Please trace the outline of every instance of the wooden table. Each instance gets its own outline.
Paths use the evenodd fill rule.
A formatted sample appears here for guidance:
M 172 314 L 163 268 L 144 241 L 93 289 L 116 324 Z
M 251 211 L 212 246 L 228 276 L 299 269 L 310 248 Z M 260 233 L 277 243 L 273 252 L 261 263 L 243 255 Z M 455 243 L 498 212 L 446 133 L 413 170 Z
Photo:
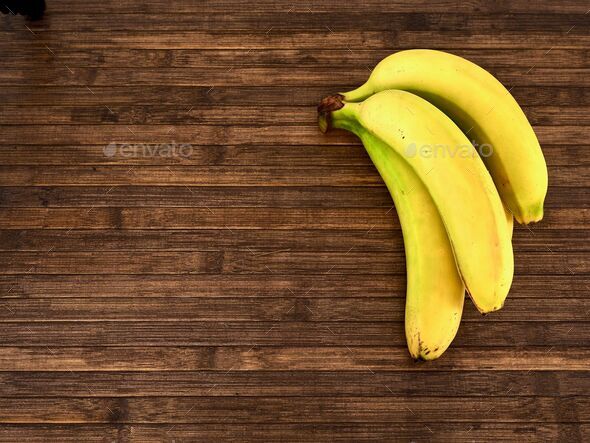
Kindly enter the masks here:
M 226 0 L 207 2 L 49 0 L 46 18 L 33 24 L 20 17 L 0 17 L 0 246 L 1 268 L 0 401 L 1 441 L 218 441 L 222 440 L 307 441 L 347 440 L 460 441 L 590 440 L 590 264 L 588 253 L 590 170 L 590 4 L 580 1 L 473 1 L 460 5 L 444 0 L 285 3 Z M 490 70 L 510 88 L 536 128 L 549 166 L 550 186 L 544 222 L 529 228 L 518 226 L 514 234 L 516 273 L 513 289 L 503 311 L 482 318 L 468 301 L 458 338 L 440 361 L 416 364 L 408 357 L 403 329 L 405 273 L 402 237 L 391 199 L 358 140 L 346 133 L 320 134 L 315 123 L 315 105 L 325 95 L 361 84 L 379 59 L 397 50 L 416 47 L 438 48 L 465 56 Z

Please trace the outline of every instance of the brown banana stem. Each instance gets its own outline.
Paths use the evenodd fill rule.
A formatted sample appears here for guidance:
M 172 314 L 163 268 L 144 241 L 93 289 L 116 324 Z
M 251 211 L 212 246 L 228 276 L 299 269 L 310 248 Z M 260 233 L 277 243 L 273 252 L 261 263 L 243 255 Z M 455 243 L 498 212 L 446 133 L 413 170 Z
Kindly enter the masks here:
M 318 114 L 318 124 L 322 132 L 325 133 L 331 128 L 331 112 L 341 109 L 344 105 L 343 101 L 344 97 L 340 94 L 336 94 L 334 95 L 328 96 L 321 100 L 321 101 L 317 108 Z

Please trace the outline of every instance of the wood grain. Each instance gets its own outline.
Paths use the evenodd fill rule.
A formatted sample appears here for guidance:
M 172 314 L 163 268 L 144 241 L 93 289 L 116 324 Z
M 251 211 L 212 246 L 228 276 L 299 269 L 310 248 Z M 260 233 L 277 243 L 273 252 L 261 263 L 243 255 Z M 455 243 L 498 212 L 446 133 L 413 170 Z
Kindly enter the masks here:
M 455 6 L 454 2 L 447 0 L 417 0 L 410 4 L 400 0 L 384 3 L 379 0 L 367 0 L 363 6 L 334 2 L 326 2 L 315 5 L 311 8 L 301 5 L 285 6 L 289 3 L 281 4 L 271 0 L 259 0 L 255 3 L 247 5 L 238 0 L 223 0 L 213 5 L 206 5 L 196 4 L 189 0 L 180 0 L 175 5 L 173 12 L 182 13 L 218 13 L 227 8 L 237 12 L 250 12 L 254 9 L 258 12 L 276 12 L 289 11 L 295 13 L 301 13 L 309 16 L 316 12 L 358 12 L 371 11 L 377 7 L 384 12 L 406 13 L 415 11 L 441 13 L 448 12 L 450 6 Z M 568 0 L 558 3 L 542 0 L 518 0 L 507 3 L 490 3 L 484 0 L 476 0 L 458 6 L 458 12 L 473 13 L 480 11 L 488 13 L 520 13 L 534 11 L 542 11 L 555 13 L 584 14 L 587 10 L 586 5 L 575 0 Z M 121 3 L 115 0 L 107 0 L 98 5 L 89 5 L 81 4 L 75 0 L 64 0 L 52 8 L 57 13 L 97 13 L 101 14 L 140 13 L 160 13 L 167 10 L 168 2 L 164 0 L 148 0 L 139 5 L 132 2 Z
M 278 229 L 267 229 L 263 230 L 243 229 L 236 233 L 229 230 L 210 229 L 170 230 L 172 229 L 128 230 L 90 229 L 62 230 L 37 229 L 25 230 L 6 229 L 0 231 L 0 251 L 53 252 L 80 251 L 80 244 L 85 245 L 84 251 L 154 251 L 236 250 L 249 252 L 253 254 L 267 254 L 281 250 L 349 252 L 350 248 L 367 252 L 403 252 L 403 240 L 398 234 L 392 235 L 392 231 L 399 232 L 399 227 L 391 229 L 372 229 L 368 235 L 365 229 L 284 230 Z M 590 249 L 588 243 L 578 241 L 586 235 L 584 229 L 554 230 L 536 230 L 532 233 L 524 228 L 518 228 L 513 237 L 513 245 L 524 252 L 552 251 L 557 250 L 562 253 L 573 252 L 586 252 Z
M 0 442 L 349 441 L 590 441 L 590 262 L 588 252 L 590 169 L 590 6 L 582 1 L 517 0 L 508 2 L 434 0 L 292 3 L 271 0 L 211 2 L 148 0 L 142 2 L 50 0 L 45 18 L 37 23 L 5 15 L 0 20 L 0 323 Z M 321 135 L 316 126 L 316 106 L 321 96 L 359 86 L 379 60 L 396 50 L 418 47 L 438 48 L 464 56 L 486 68 L 509 87 L 536 130 L 548 164 L 550 187 L 542 223 L 514 228 L 516 275 L 505 309 L 483 318 L 466 299 L 463 324 L 451 348 L 437 362 L 419 363 L 409 359 L 404 337 L 405 265 L 403 238 L 391 198 L 357 138 L 342 131 Z M 187 145 L 183 156 L 172 149 Z
M 86 208 L 0 208 L 0 229 L 72 229 L 76 228 L 93 229 L 227 229 L 231 231 L 242 229 L 297 229 L 304 225 L 311 229 L 365 229 L 365 233 L 373 229 L 399 229 L 399 220 L 390 215 L 392 206 L 388 208 L 275 208 L 256 209 L 235 207 L 214 209 L 205 207 L 188 208 L 182 207 L 169 208 L 161 207 L 147 208 L 95 207 L 91 206 Z M 545 216 L 543 224 L 529 228 L 533 231 L 547 229 L 582 229 L 588 225 L 590 217 L 590 209 L 555 208 Z M 359 178 L 367 181 L 367 177 Z M 191 191 L 184 189 L 187 194 Z
M 131 372 L 124 371 L 83 373 L 77 372 L 0 372 L 0 380 L 8 386 L 4 396 L 8 398 L 24 396 L 50 398 L 120 397 L 169 396 L 172 391 L 176 397 L 192 397 L 205 396 L 216 397 L 239 396 L 255 397 L 278 396 L 295 397 L 358 396 L 388 397 L 392 395 L 411 397 L 423 397 L 426 391 L 432 396 L 459 396 L 480 400 L 497 397 L 504 397 L 507 390 L 515 397 L 527 398 L 547 395 L 554 397 L 579 395 L 580 389 L 588 389 L 590 383 L 583 373 L 570 371 L 531 371 L 528 375 L 521 371 L 451 371 L 447 370 L 423 371 L 418 369 L 411 371 L 381 371 L 369 376 L 366 370 L 341 372 L 323 371 L 238 371 L 229 373 L 205 371 Z M 86 383 L 92 378 L 91 390 Z M 452 385 L 448 381 L 451 376 L 455 380 Z M 506 386 L 506 390 L 499 390 L 497 386 Z M 553 387 L 549 392 L 547 386 Z
M 215 275 L 199 274 L 97 274 L 38 274 L 31 272 L 17 275 L 0 274 L 0 289 L 6 297 L 39 298 L 79 297 L 83 293 L 91 293 L 93 298 L 102 297 L 125 297 L 132 295 L 147 297 L 155 296 L 160 297 L 230 297 L 238 294 L 242 297 L 275 297 L 290 294 L 289 289 L 299 295 L 310 294 L 328 296 L 336 294 L 340 297 L 387 297 L 396 296 L 403 297 L 406 283 L 402 275 L 398 278 L 393 278 L 391 274 L 382 275 L 374 274 L 324 274 L 318 279 L 318 275 L 265 273 L 263 280 L 256 274 L 225 274 L 221 279 L 219 274 Z M 515 297 L 538 298 L 546 293 L 571 295 L 582 299 L 590 282 L 590 275 L 568 273 L 560 275 L 522 275 L 514 281 L 511 294 Z
M 139 297 L 113 298 L 73 298 L 24 300 L 15 298 L 3 300 L 0 322 L 75 321 L 83 322 L 124 321 L 130 322 L 155 320 L 184 322 L 203 321 L 279 322 L 283 321 L 330 322 L 387 322 L 391 320 L 402 321 L 405 308 L 404 297 L 374 298 L 348 298 L 293 295 L 288 291 L 286 296 L 270 298 L 210 297 L 169 297 L 161 298 L 153 297 L 148 300 Z M 536 321 L 545 322 L 550 314 L 551 321 L 572 322 L 572 327 L 577 322 L 586 320 L 590 305 L 580 298 L 563 298 L 549 301 L 543 298 L 513 298 L 506 302 L 506 309 L 494 317 L 492 321 Z M 463 316 L 465 322 L 483 322 L 480 314 L 469 305 Z M 535 312 L 527 313 L 531 304 L 535 305 Z
M 487 416 L 483 422 L 505 421 L 510 422 L 526 418 L 535 412 L 534 422 L 547 423 L 579 421 L 586 424 L 590 418 L 587 410 L 589 399 L 582 397 L 553 398 L 539 397 L 526 401 L 512 397 L 498 397 L 474 400 L 472 409 L 465 409 L 461 399 L 425 396 L 420 398 L 388 397 L 342 397 L 338 399 L 333 397 L 254 398 L 242 397 L 201 397 L 197 399 L 182 397 L 145 397 L 140 398 L 43 399 L 39 398 L 14 400 L 0 399 L 0 410 L 8 423 L 167 423 L 191 423 L 195 422 L 216 423 L 316 423 L 320 413 L 330 421 L 360 423 L 367 421 L 403 423 L 412 418 L 416 424 L 430 421 L 419 417 L 428 416 L 434 420 L 438 417 L 452 416 L 445 421 L 459 423 L 472 421 L 491 407 L 495 409 L 494 413 Z
M 28 26 L 34 31 L 50 30 L 56 32 L 99 29 L 103 32 L 124 31 L 131 32 L 144 31 L 143 22 L 150 22 L 151 30 L 156 32 L 171 31 L 190 31 L 195 29 L 213 31 L 222 29 L 235 32 L 253 31 L 257 28 L 266 30 L 270 25 L 282 23 L 281 30 L 308 30 L 313 26 L 328 24 L 334 29 L 346 28 L 352 31 L 399 31 L 428 29 L 434 31 L 447 31 L 459 28 L 468 28 L 484 30 L 492 28 L 499 31 L 537 31 L 560 32 L 572 25 L 585 25 L 585 14 L 551 14 L 544 10 L 531 10 L 525 14 L 498 13 L 494 14 L 466 13 L 415 12 L 403 13 L 386 11 L 381 5 L 377 10 L 347 11 L 343 8 L 338 10 L 338 15 L 334 11 L 318 10 L 301 14 L 286 10 L 267 11 L 263 10 L 239 11 L 233 10 L 221 12 L 217 9 L 206 15 L 196 14 L 183 14 L 164 8 L 156 13 L 139 12 L 135 13 L 117 12 L 115 21 L 110 14 L 98 13 L 90 16 L 87 11 L 81 12 L 69 11 L 52 16 L 50 21 L 40 21 Z
M 328 135 L 322 135 L 314 122 L 308 125 L 292 125 L 286 133 L 284 127 L 274 126 L 241 126 L 199 125 L 196 131 L 194 125 L 119 125 L 115 124 L 93 125 L 47 125 L 43 124 L 22 126 L 18 125 L 7 125 L 3 127 L 2 144 L 60 145 L 85 144 L 95 145 L 102 142 L 104 146 L 113 142 L 121 144 L 142 143 L 166 144 L 171 143 L 204 145 L 209 140 L 215 140 L 215 144 L 267 144 L 270 139 L 275 138 L 286 145 L 308 145 L 312 144 L 325 145 L 349 145 L 357 141 L 353 135 L 344 131 L 335 131 Z M 535 130 L 541 144 L 578 144 L 588 132 L 589 126 L 537 126 Z M 22 133 L 25 129 L 29 135 L 26 140 L 22 138 Z
M 444 424 L 446 423 L 414 425 L 377 423 L 363 424 L 340 423 L 334 424 L 257 424 L 253 426 L 242 424 L 214 424 L 136 425 L 3 425 L 0 440 L 10 442 L 26 438 L 33 442 L 45 442 L 47 438 L 65 442 L 77 442 L 81 440 L 92 442 L 102 442 L 106 439 L 117 441 L 131 441 L 152 442 L 171 441 L 175 439 L 200 440 L 239 439 L 251 441 L 263 439 L 286 442 L 315 442 L 330 439 L 352 440 L 365 442 L 390 439 L 392 434 L 401 439 L 411 440 L 419 436 L 429 441 L 444 442 L 452 441 L 463 442 L 486 440 L 534 440 L 539 438 L 547 440 L 582 441 L 590 437 L 590 429 L 588 425 L 567 423 L 553 424 L 528 424 L 525 428 L 519 422 L 511 423 Z
M 119 347 L 130 346 L 161 347 L 170 345 L 175 346 L 246 346 L 254 342 L 258 347 L 283 345 L 316 347 L 327 346 L 405 346 L 405 338 L 403 331 L 403 310 L 399 310 L 384 320 L 358 321 L 354 318 L 344 321 L 335 317 L 317 320 L 317 311 L 314 310 L 315 321 L 307 310 L 308 301 L 295 299 L 290 301 L 295 308 L 276 313 L 277 321 L 262 321 L 251 314 L 247 320 L 205 321 L 184 318 L 180 321 L 156 319 L 139 320 L 128 315 L 115 321 L 104 318 L 93 320 L 84 319 L 79 312 L 65 316 L 69 318 L 77 316 L 75 320 L 37 319 L 33 321 L 19 321 L 12 318 L 2 324 L 3 333 L 0 343 L 5 346 L 35 346 L 39 347 L 90 346 Z M 567 346 L 573 348 L 580 347 L 588 333 L 590 327 L 585 321 L 544 321 L 537 318 L 532 321 L 509 321 L 510 316 L 502 316 L 497 319 L 481 319 L 473 307 L 467 306 L 466 321 L 454 342 L 454 346 L 470 348 L 545 346 Z M 514 334 L 509 337 L 502 332 L 508 329 Z M 358 302 L 362 305 L 371 299 Z M 397 297 L 403 297 L 403 293 L 397 293 Z M 118 307 L 122 303 L 112 303 Z
M 141 68 L 199 68 L 209 66 L 218 66 L 223 67 L 232 65 L 239 59 L 249 66 L 315 66 L 339 60 L 343 65 L 373 65 L 391 53 L 388 49 L 367 49 L 355 53 L 345 49 L 313 48 L 306 50 L 284 48 L 280 49 L 206 49 L 202 50 L 196 49 L 185 50 L 181 49 L 126 49 L 128 48 L 79 50 L 65 48 L 59 52 L 59 60 L 70 67 L 97 68 L 106 68 L 118 65 Z M 520 50 L 508 49 L 457 49 L 453 52 L 492 70 L 498 67 L 524 67 L 527 71 L 531 66 L 551 68 L 557 63 L 566 63 L 571 68 L 586 68 L 590 66 L 588 51 L 584 49 L 554 49 L 550 51 L 535 49 Z M 6 48 L 3 54 L 13 68 L 37 66 L 55 62 L 54 55 L 45 48 L 30 47 L 19 49 Z M 112 26 L 121 26 L 107 15 L 93 14 L 91 18 L 87 15 L 63 16 L 54 17 L 52 28 L 56 25 L 55 20 L 62 18 L 61 26 L 77 26 L 73 20 L 81 20 L 88 19 L 95 23 L 102 20 Z M 177 14 L 165 16 L 151 14 L 150 23 L 153 27 L 157 19 L 178 25 L 184 16 Z M 562 29 L 565 22 L 570 23 L 568 15 L 563 15 L 560 23 L 556 22 L 556 15 L 549 15 L 551 21 L 544 26 L 558 26 Z M 145 15 L 132 15 L 127 19 L 126 27 L 137 26 Z M 391 27 L 391 21 L 398 17 L 402 17 L 395 26 L 402 25 L 412 16 L 401 16 L 394 14 L 387 16 L 387 22 Z M 43 29 L 47 24 L 42 21 L 28 24 L 31 29 Z M 199 16 L 191 15 L 183 19 L 190 20 L 192 28 Z M 455 20 L 455 15 L 438 15 L 438 19 Z M 465 20 L 470 15 L 462 15 L 459 20 Z M 241 15 L 235 15 L 230 18 L 235 21 Z M 225 22 L 223 26 L 229 26 L 232 22 Z M 488 15 L 480 18 L 491 20 Z M 310 18 L 302 16 L 302 21 Z M 220 18 L 229 17 L 226 13 Z M 122 13 L 116 17 L 125 17 Z M 502 19 L 511 19 L 510 15 Z M 385 16 L 380 13 L 377 17 Z M 370 24 L 366 20 L 364 25 Z
M 457 371 L 477 370 L 482 371 L 508 370 L 515 371 L 556 371 L 565 368 L 587 374 L 587 362 L 590 357 L 590 349 L 586 347 L 530 347 L 525 349 L 521 347 L 487 347 L 478 349 L 454 347 L 447 351 L 448 358 L 424 366 L 409 359 L 406 346 L 290 346 L 285 345 L 259 347 L 255 343 L 250 346 L 141 346 L 107 347 L 103 346 L 73 347 L 21 347 L 9 346 L 0 348 L 0 370 L 23 371 L 161 371 L 181 370 L 185 371 L 204 370 L 228 372 L 243 371 L 273 370 L 290 372 L 303 370 L 334 371 L 365 370 L 367 376 L 380 371 L 407 371 L 419 369 L 423 371 L 437 371 L 441 369 Z
M 305 106 L 315 109 L 318 103 L 318 98 L 335 91 L 348 90 L 356 85 L 339 82 L 338 78 L 333 78 L 335 84 L 328 86 L 298 85 L 287 88 L 276 86 L 268 86 L 262 87 L 249 85 L 230 87 L 215 85 L 202 87 L 196 86 L 187 87 L 163 85 L 159 86 L 94 86 L 89 90 L 85 87 L 66 87 L 56 86 L 43 88 L 32 86 L 5 86 L 0 89 L 0 97 L 3 103 L 17 106 L 62 105 L 96 105 L 100 111 L 109 112 L 105 105 L 110 107 L 123 104 L 136 106 L 150 104 L 179 106 L 179 114 L 188 112 L 191 106 L 222 105 L 240 105 L 244 106 L 279 105 L 288 97 L 289 105 L 294 107 Z M 590 95 L 590 88 L 578 87 L 530 87 L 523 85 L 512 89 L 511 93 L 524 107 L 537 106 L 587 106 Z M 326 138 L 318 137 L 318 143 L 326 144 Z M 38 124 L 43 123 L 34 121 L 21 123 Z M 215 140 L 209 140 L 207 144 L 219 142 Z M 351 136 L 350 141 L 356 140 Z
M 93 106 L 46 106 L 42 107 L 24 106 L 4 106 L 0 113 L 0 124 L 19 125 L 28 117 L 32 121 L 43 121 L 50 124 L 90 124 L 112 122 L 131 125 L 140 124 L 217 124 L 248 125 L 254 121 L 258 124 L 284 126 L 307 123 L 315 120 L 316 114 L 312 107 L 292 107 L 287 109 L 279 106 L 221 106 L 213 108 L 198 106 L 193 106 L 184 113 L 179 114 L 177 107 L 170 105 L 147 105 L 145 106 L 111 106 L 100 109 Z M 562 108 L 549 106 L 523 108 L 532 125 L 555 126 L 577 124 L 590 125 L 589 107 L 576 107 Z M 545 147 L 551 154 L 551 150 L 559 150 L 560 146 Z M 104 158 L 104 152 L 100 152 Z
M 250 441 L 264 439 L 286 442 L 315 442 L 330 439 L 350 440 L 366 442 L 378 440 L 387 440 L 393 435 L 404 440 L 410 440 L 420 436 L 429 441 L 442 442 L 454 441 L 467 442 L 486 440 L 534 440 L 539 438 L 550 441 L 582 441 L 590 437 L 590 429 L 588 425 L 567 423 L 553 424 L 529 424 L 525 427 L 517 423 L 447 424 L 443 423 L 414 425 L 378 423 L 366 424 L 339 423 L 335 424 L 257 424 L 253 426 L 242 424 L 215 424 L 131 425 L 3 425 L 0 441 L 13 442 L 25 438 L 33 442 L 45 442 L 47 438 L 62 442 L 77 442 L 81 440 L 92 442 L 102 442 L 106 439 L 116 441 L 130 441 L 155 442 L 180 440 L 199 440 L 240 439 Z

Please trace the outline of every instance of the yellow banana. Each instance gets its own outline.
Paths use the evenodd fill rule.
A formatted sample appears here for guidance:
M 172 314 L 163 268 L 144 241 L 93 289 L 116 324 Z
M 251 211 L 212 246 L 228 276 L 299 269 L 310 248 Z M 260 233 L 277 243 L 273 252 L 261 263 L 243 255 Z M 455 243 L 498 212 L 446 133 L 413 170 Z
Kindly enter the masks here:
M 395 90 L 388 90 L 373 95 L 361 103 L 341 103 L 330 108 L 342 107 L 330 113 L 321 112 L 320 127 L 324 130 L 332 118 L 347 123 L 349 129 L 361 128 L 393 149 L 408 165 L 424 185 L 438 210 L 449 238 L 459 272 L 468 292 L 480 312 L 487 313 L 502 307 L 511 284 L 513 273 L 513 258 L 510 232 L 504 208 L 491 178 L 482 161 L 467 138 L 447 116 L 427 101 L 411 93 Z M 408 152 L 408 148 L 413 146 L 418 152 Z M 337 96 L 331 99 L 338 103 Z
M 410 167 L 393 149 L 359 125 L 349 125 L 349 120 L 340 116 L 336 111 L 331 121 L 333 127 L 351 130 L 361 139 L 374 164 L 382 177 L 394 201 L 403 233 L 406 257 L 407 279 L 405 327 L 408 348 L 413 358 L 427 360 L 438 358 L 449 346 L 456 334 L 460 323 L 465 295 L 465 288 L 458 272 L 452 250 L 444 225 L 428 191 Z M 321 111 L 321 118 L 325 119 L 330 110 L 324 107 Z
M 489 170 L 502 199 L 518 221 L 524 224 L 541 220 L 543 216 L 543 205 L 547 190 L 548 182 L 546 163 L 536 136 L 523 111 L 507 89 L 486 70 L 463 58 L 441 51 L 418 49 L 398 52 L 384 59 L 375 67 L 366 83 L 354 90 L 342 94 L 344 100 L 353 102 L 362 101 L 376 92 L 391 89 L 399 89 L 411 92 L 426 99 L 450 116 L 461 129 L 478 143 L 484 161 Z

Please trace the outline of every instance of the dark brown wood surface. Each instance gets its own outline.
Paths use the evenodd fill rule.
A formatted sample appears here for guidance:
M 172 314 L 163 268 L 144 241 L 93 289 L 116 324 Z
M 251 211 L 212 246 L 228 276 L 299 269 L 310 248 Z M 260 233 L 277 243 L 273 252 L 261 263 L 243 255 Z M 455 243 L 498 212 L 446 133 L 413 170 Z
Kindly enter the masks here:
M 283 3 L 272 1 L 108 1 L 49 0 L 45 19 L 31 23 L 18 16 L 0 19 L 0 441 L 108 442 L 257 440 L 266 441 L 590 441 L 590 51 L 590 3 L 576 0 L 547 2 L 538 0 L 452 2 L 443 0 Z M 513 288 L 504 309 L 484 318 L 467 302 L 462 327 L 450 350 L 437 362 L 415 363 L 408 357 L 403 328 L 405 279 L 404 251 L 399 223 L 390 197 L 358 140 L 346 133 L 319 134 L 314 107 L 323 96 L 360 85 L 380 59 L 397 50 L 416 47 L 438 48 L 468 57 L 498 76 L 512 91 L 536 129 L 548 162 L 550 182 L 544 221 L 528 228 L 517 225 L 514 235 L 516 270 Z M 189 150 L 171 156 L 170 144 Z

